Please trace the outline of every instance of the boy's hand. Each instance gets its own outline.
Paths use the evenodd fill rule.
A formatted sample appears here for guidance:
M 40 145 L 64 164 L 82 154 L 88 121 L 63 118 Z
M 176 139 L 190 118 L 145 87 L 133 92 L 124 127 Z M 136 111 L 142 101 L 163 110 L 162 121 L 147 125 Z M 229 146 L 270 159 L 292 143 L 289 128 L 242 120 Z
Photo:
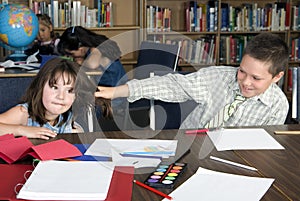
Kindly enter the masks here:
M 94 93 L 95 97 L 99 97 L 107 99 L 111 99 L 123 97 L 128 97 L 129 93 L 128 85 L 124 84 L 126 85 L 123 85 L 115 87 L 106 87 L 98 86 L 98 90 L 100 90 Z

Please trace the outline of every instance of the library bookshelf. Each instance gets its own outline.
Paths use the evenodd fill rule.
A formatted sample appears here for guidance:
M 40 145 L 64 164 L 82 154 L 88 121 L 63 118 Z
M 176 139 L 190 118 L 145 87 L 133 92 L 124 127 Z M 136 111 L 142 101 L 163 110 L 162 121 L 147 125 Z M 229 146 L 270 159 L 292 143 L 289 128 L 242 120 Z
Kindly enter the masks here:
M 298 43 L 300 36 L 300 5 L 297 0 L 281 1 L 269 1 L 261 0 L 257 1 L 225 0 L 202 0 L 198 1 L 176 0 L 144 0 L 144 17 L 143 26 L 147 30 L 144 37 L 149 40 L 165 43 L 180 43 L 181 47 L 181 63 L 179 63 L 179 69 L 189 71 L 196 70 L 202 67 L 212 65 L 225 65 L 238 66 L 241 59 L 243 49 L 249 39 L 253 36 L 264 31 L 272 32 L 281 36 L 289 46 L 290 56 L 290 60 L 289 64 L 286 68 L 285 76 L 279 84 L 291 102 L 292 97 L 291 86 L 289 86 L 291 78 L 289 71 L 290 67 L 298 67 L 300 62 L 300 47 L 300 42 Z M 167 17 L 170 22 L 170 27 L 166 28 L 160 21 L 164 22 L 165 13 L 159 14 L 166 9 L 171 9 L 171 15 Z M 193 48 L 185 48 L 188 39 L 188 47 L 193 46 Z

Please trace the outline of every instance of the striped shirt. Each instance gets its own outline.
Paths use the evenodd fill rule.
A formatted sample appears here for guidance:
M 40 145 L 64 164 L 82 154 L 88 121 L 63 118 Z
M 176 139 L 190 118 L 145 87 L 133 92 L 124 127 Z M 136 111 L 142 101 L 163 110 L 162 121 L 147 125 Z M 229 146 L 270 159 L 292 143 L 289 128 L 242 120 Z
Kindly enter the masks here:
M 132 80 L 127 83 L 129 88 L 129 94 L 128 101 L 132 102 L 142 98 L 161 100 L 167 102 L 183 102 L 189 100 L 194 100 L 199 104 L 190 114 L 182 124 L 180 128 L 202 128 L 227 104 L 233 102 L 236 93 L 240 93 L 239 86 L 237 80 L 237 72 L 238 68 L 226 66 L 212 66 L 214 67 L 203 68 L 196 72 L 185 75 L 177 74 L 171 74 L 161 77 L 157 76 L 142 80 Z M 245 126 L 274 125 L 283 124 L 287 116 L 289 105 L 286 96 L 276 84 L 272 83 L 264 93 L 250 98 L 243 102 L 224 125 L 224 127 Z
M 59 125 L 63 119 L 63 116 L 61 115 L 59 115 L 59 119 L 56 125 L 53 126 L 48 122 L 43 125 L 43 127 L 47 128 L 58 134 L 67 133 L 72 133 L 72 116 L 73 116 L 71 112 L 70 112 L 67 120 L 63 125 L 59 126 Z M 38 122 L 33 120 L 32 118 L 28 117 L 27 126 L 41 127 L 41 126 Z M 22 104 L 20 104 L 20 105 L 28 110 L 28 104 L 26 103 Z

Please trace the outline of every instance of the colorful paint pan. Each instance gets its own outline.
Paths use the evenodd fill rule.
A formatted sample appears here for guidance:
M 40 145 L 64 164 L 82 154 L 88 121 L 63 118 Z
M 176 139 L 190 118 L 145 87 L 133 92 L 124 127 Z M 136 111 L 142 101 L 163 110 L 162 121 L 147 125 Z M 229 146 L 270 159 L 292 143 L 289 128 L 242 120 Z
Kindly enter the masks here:
M 165 164 L 161 164 L 156 168 L 154 172 L 152 172 L 146 180 L 145 183 L 146 184 L 152 187 L 161 188 L 173 188 L 175 183 L 178 178 L 183 172 L 185 170 L 186 164 L 184 163 L 174 163 L 172 164 L 167 165 Z

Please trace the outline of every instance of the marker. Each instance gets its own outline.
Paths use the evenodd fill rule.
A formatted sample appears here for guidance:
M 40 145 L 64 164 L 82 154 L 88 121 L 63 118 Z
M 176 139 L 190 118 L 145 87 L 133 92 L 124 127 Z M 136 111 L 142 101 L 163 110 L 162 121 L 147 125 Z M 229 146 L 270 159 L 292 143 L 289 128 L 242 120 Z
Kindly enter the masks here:
M 185 134 L 193 134 L 204 133 L 209 131 L 209 129 L 198 129 L 194 130 L 187 130 L 186 129 Z
M 136 180 L 133 180 L 133 182 L 142 187 L 155 193 L 169 200 L 170 200 L 174 199 L 170 196 L 160 191 L 158 191 L 158 190 L 151 187 L 143 183 Z
M 253 167 L 249 166 L 234 162 L 227 160 L 212 156 L 210 156 L 210 159 L 214 160 L 228 164 L 236 166 L 250 170 L 255 171 L 257 171 L 257 169 Z

